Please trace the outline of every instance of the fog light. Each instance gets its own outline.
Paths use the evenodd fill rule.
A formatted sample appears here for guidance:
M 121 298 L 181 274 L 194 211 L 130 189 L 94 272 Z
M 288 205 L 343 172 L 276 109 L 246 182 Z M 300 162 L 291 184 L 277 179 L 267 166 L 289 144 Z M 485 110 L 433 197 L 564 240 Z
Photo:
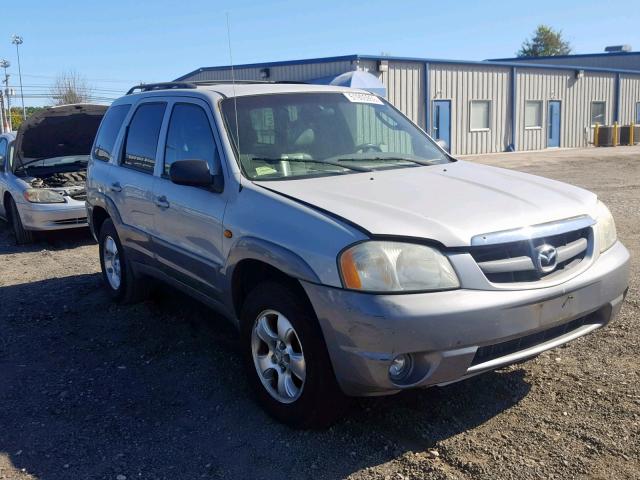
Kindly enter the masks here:
M 402 354 L 395 357 L 392 361 L 389 367 L 389 375 L 392 380 L 397 382 L 402 380 L 407 377 L 410 373 L 412 369 L 412 359 L 411 355 L 407 354 Z

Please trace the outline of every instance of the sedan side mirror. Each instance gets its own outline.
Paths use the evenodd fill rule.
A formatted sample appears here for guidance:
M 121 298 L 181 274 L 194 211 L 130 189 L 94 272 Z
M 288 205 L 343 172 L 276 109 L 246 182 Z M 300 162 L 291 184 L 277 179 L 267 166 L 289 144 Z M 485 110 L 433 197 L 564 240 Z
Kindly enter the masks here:
M 181 185 L 211 187 L 215 191 L 222 192 L 222 175 L 211 175 L 208 164 L 205 160 L 196 159 L 192 160 L 179 160 L 171 164 L 169 172 L 170 180 L 174 183 Z

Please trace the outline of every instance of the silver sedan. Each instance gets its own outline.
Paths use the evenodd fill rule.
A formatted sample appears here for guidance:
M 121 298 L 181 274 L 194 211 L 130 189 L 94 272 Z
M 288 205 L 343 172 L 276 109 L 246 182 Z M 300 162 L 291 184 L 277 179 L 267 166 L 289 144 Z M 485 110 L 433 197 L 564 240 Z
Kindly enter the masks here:
M 0 217 L 10 222 L 18 244 L 28 243 L 33 240 L 33 232 L 87 227 L 85 203 L 86 196 L 85 189 L 87 163 L 94 137 L 106 106 L 88 105 L 70 105 L 47 108 L 31 117 L 22 125 L 17 133 L 7 133 L 0 135 Z

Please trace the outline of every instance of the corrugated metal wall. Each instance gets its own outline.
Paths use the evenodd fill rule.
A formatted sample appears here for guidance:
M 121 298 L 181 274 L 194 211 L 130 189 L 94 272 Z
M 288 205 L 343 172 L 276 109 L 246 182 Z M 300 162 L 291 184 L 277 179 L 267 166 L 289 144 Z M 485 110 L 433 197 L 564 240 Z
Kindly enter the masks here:
M 621 75 L 620 84 L 620 122 L 623 124 L 637 123 L 636 112 L 637 105 L 640 101 L 640 76 L 632 75 Z
M 389 61 L 388 72 L 377 72 L 377 62 L 373 61 L 361 61 L 358 64 L 358 68 L 378 77 L 387 89 L 387 100 L 406 115 L 415 123 L 424 128 L 425 124 L 424 75 L 424 63 L 416 62 L 405 62 Z
M 335 76 L 348 71 L 354 70 L 355 66 L 349 61 L 338 61 L 340 62 L 318 63 L 307 63 L 303 64 L 275 66 L 269 67 L 270 73 L 269 80 L 276 81 L 302 81 L 331 76 Z M 231 79 L 231 69 L 220 70 L 204 70 L 184 79 L 184 81 L 221 80 L 227 80 Z M 234 75 L 237 80 L 260 80 L 260 70 L 264 67 L 256 67 L 254 68 L 244 68 L 234 69 Z
M 393 105 L 404 113 L 414 122 L 424 128 L 425 124 L 424 120 L 425 116 L 424 87 L 424 64 L 413 62 L 389 62 L 389 66 L 388 71 L 381 74 L 381 79 L 387 90 L 387 98 Z
M 574 70 L 557 70 L 525 69 L 517 68 L 517 150 L 534 150 L 547 148 L 547 117 L 549 100 L 559 100 L 561 104 L 561 124 L 560 147 L 584 147 L 592 138 L 590 118 L 591 101 L 606 101 L 606 123 L 612 122 L 614 111 L 616 74 L 607 73 L 585 72 L 583 78 L 576 78 Z M 526 100 L 543 100 L 542 128 L 534 129 L 525 128 L 524 114 Z
M 510 68 L 441 64 L 430 64 L 430 88 L 432 100 L 451 100 L 451 152 L 458 155 L 505 151 L 510 143 Z M 471 100 L 491 100 L 490 113 L 490 128 L 486 131 L 470 131 L 470 104 Z
M 589 57 L 570 57 L 548 58 L 537 59 L 533 58 L 517 59 L 509 59 L 508 62 L 515 62 L 567 66 L 571 65 L 577 68 L 584 67 L 590 67 L 611 69 L 632 70 L 640 70 L 640 53 L 636 52 L 624 55 L 605 55 Z
M 432 62 L 429 67 L 430 100 L 451 100 L 451 153 L 459 155 L 498 152 L 506 151 L 511 143 L 511 68 L 489 65 L 440 63 Z M 548 101 L 558 99 L 561 103 L 561 126 L 560 147 L 585 147 L 592 139 L 590 120 L 591 101 L 606 101 L 606 123 L 613 122 L 614 113 L 616 73 L 585 72 L 583 78 L 576 78 L 576 69 L 558 70 L 517 67 L 516 90 L 516 138 L 517 150 L 534 150 L 546 148 Z M 377 61 L 370 60 L 305 63 L 270 67 L 270 80 L 276 81 L 283 80 L 302 81 L 337 75 L 358 68 L 376 75 L 387 88 L 387 99 L 421 127 L 425 128 L 425 63 L 418 61 L 403 61 L 388 59 L 388 72 L 377 72 Z M 621 75 L 619 123 L 627 124 L 634 120 L 636 105 L 640 100 L 640 75 Z M 471 100 L 491 100 L 490 128 L 486 131 L 470 131 L 470 104 Z M 541 128 L 526 129 L 524 118 L 526 100 L 538 100 L 543 102 Z M 198 72 L 186 80 L 215 80 L 230 79 L 230 69 Z M 235 69 L 236 79 L 258 80 L 261 67 Z

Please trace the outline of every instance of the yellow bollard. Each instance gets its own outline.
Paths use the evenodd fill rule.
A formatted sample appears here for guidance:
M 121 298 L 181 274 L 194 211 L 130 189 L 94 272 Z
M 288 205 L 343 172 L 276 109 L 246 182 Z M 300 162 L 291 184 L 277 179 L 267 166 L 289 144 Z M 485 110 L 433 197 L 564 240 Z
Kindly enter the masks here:
M 614 147 L 618 145 L 618 131 L 619 133 L 618 121 L 614 122 L 613 131 L 613 145 Z
M 629 145 L 634 145 L 634 132 L 635 126 L 633 122 L 632 122 L 630 126 L 629 143 Z
M 594 129 L 594 146 L 597 147 L 599 146 L 599 125 L 597 122 Z

